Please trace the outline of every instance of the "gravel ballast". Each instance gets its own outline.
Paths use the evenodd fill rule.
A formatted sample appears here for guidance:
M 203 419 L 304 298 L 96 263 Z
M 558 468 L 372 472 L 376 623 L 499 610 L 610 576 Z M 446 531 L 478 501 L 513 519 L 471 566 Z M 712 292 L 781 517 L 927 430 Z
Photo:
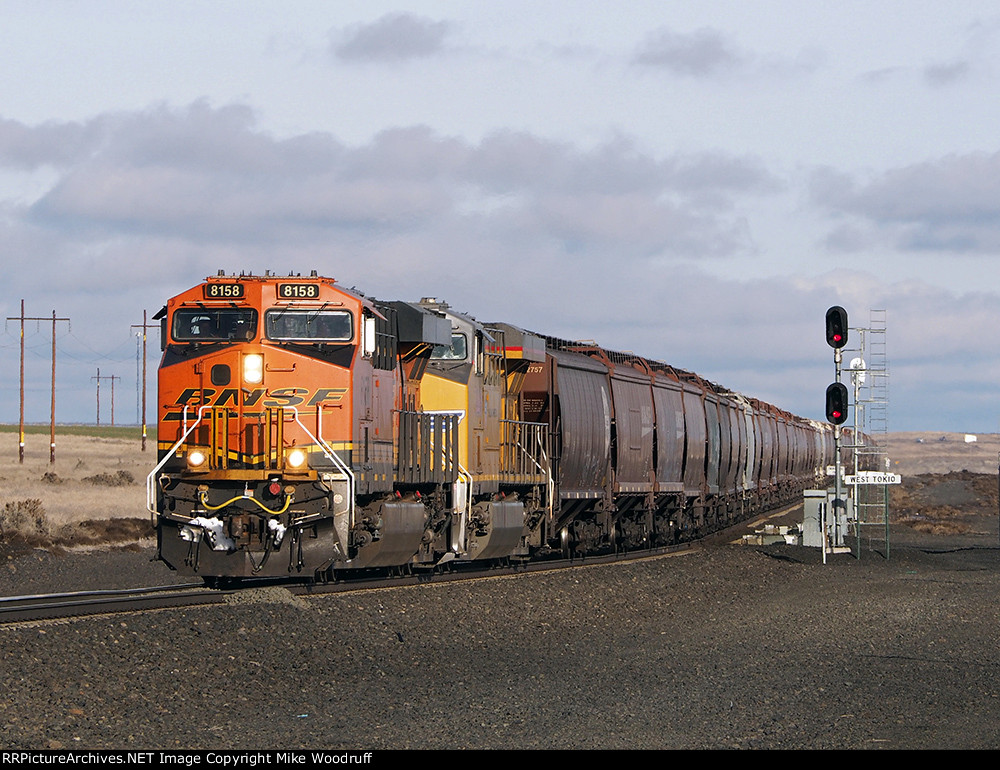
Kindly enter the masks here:
M 889 561 L 875 554 L 831 556 L 824 566 L 817 551 L 795 547 L 713 545 L 679 555 L 623 564 L 302 598 L 277 587 L 253 591 L 226 605 L 1 627 L 3 654 L 0 745 L 19 748 L 407 749 L 422 748 L 662 749 L 719 748 L 1000 748 L 999 554 L 995 534 L 947 543 L 917 536 L 893 547 Z M 175 582 L 172 574 L 143 550 L 24 555 L 0 567 L 0 593 L 13 594 L 92 587 L 108 587 L 109 576 L 126 585 Z

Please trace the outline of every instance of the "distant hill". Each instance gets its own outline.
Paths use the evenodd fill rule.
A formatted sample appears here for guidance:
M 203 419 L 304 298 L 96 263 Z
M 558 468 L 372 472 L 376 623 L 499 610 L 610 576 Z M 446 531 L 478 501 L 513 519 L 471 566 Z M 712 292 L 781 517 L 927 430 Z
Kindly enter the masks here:
M 923 432 L 888 433 L 888 450 L 892 472 L 907 475 L 930 473 L 946 473 L 965 470 L 976 473 L 997 474 L 1000 454 L 1000 434 L 973 434 L 976 440 L 967 442 L 965 433 Z

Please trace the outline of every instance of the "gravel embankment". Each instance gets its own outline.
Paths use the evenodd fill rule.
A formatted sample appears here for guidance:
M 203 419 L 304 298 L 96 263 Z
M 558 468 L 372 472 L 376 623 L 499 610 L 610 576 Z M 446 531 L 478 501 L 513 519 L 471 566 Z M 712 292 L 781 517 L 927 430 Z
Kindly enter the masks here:
M 1000 558 L 995 535 L 965 538 L 963 549 L 934 552 L 938 541 L 910 539 L 928 546 L 894 545 L 890 559 L 838 555 L 822 566 L 819 553 L 798 548 L 714 546 L 683 555 L 627 564 L 302 599 L 279 589 L 258 590 L 229 605 L 0 628 L 3 655 L 0 746 L 23 748 L 538 748 L 559 749 L 794 748 L 1000 748 Z M 105 551 L 54 557 L 38 552 L 0 565 L 0 593 L 24 593 L 101 585 L 174 582 L 161 565 L 148 563 L 149 552 Z

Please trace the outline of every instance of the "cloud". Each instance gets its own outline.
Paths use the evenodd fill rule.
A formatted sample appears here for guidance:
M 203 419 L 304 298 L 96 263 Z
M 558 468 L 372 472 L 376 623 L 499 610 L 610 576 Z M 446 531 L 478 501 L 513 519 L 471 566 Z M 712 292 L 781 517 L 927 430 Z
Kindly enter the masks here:
M 97 149 L 102 132 L 99 120 L 84 124 L 71 122 L 63 123 L 52 121 L 33 128 L 15 120 L 0 119 L 0 165 L 19 170 L 32 170 L 46 165 L 64 167 L 85 157 Z
M 391 13 L 381 17 L 373 23 L 355 25 L 333 35 L 330 48 L 332 55 L 340 61 L 386 61 L 391 62 L 430 57 L 444 50 L 445 39 L 452 29 L 451 22 L 437 21 L 407 13 Z
M 824 342 L 824 315 L 827 308 L 838 303 L 847 309 L 852 330 L 845 361 L 857 354 L 858 328 L 873 328 L 871 310 L 885 310 L 885 351 L 888 357 L 890 430 L 943 429 L 995 431 L 996 407 L 983 401 L 983 409 L 972 419 L 963 402 L 966 393 L 996 393 L 996 379 L 1000 374 L 1000 342 L 981 332 L 1000 324 L 1000 304 L 995 293 L 972 292 L 961 295 L 918 281 L 887 283 L 866 273 L 844 272 L 817 277 L 745 282 L 713 279 L 693 271 L 659 284 L 653 279 L 649 295 L 668 290 L 675 302 L 646 304 L 653 297 L 637 296 L 635 306 L 656 308 L 659 328 L 651 329 L 642 344 L 663 349 L 668 360 L 727 386 L 768 400 L 798 414 L 822 419 L 823 392 L 833 377 L 832 351 Z M 871 360 L 875 336 L 868 332 L 866 356 Z
M 883 84 L 907 72 L 906 68 L 898 66 L 892 66 L 866 71 L 860 75 L 860 80 L 873 84 Z
M 985 389 L 1000 356 L 980 332 L 1000 325 L 1000 305 L 993 294 L 958 296 L 922 283 L 883 285 L 865 274 L 740 280 L 710 276 L 698 265 L 754 253 L 750 201 L 772 197 L 788 184 L 755 157 L 708 152 L 654 156 L 623 136 L 588 149 L 521 131 L 501 131 L 474 142 L 418 126 L 386 130 L 362 144 L 347 144 L 327 133 L 311 133 L 279 139 L 260 129 L 253 111 L 241 105 L 215 107 L 199 101 L 180 108 L 158 105 L 142 111 L 101 115 L 82 123 L 29 125 L 0 120 L 14 138 L 0 156 L 0 172 L 38 162 L 53 167 L 51 186 L 31 204 L 0 202 L 7 315 L 15 315 L 14 298 L 25 296 L 33 316 L 53 310 L 71 318 L 75 343 L 66 341 L 67 372 L 76 355 L 81 404 L 92 404 L 92 365 L 134 367 L 134 343 L 127 328 L 171 296 L 220 269 L 234 273 L 315 269 L 376 297 L 409 299 L 437 295 L 484 320 L 503 320 L 562 337 L 595 338 L 607 347 L 649 355 L 802 414 L 819 417 L 832 366 L 822 331 L 823 312 L 832 304 L 843 304 L 859 324 L 870 306 L 889 309 L 890 352 L 910 392 L 921 392 L 906 381 L 933 380 L 942 400 Z M 998 157 L 980 153 L 901 168 L 867 179 L 826 169 L 811 177 L 813 200 L 830 214 L 844 249 L 890 238 L 943 237 L 953 228 L 983 249 L 987 235 L 996 238 Z M 928 427 L 923 409 L 899 405 L 900 426 Z M 953 385 L 933 373 L 944 357 Z M 77 138 L 63 156 L 65 137 Z
M 817 170 L 810 179 L 812 200 L 840 219 L 846 219 L 850 224 L 838 224 L 831 241 L 848 248 L 851 244 L 864 245 L 874 238 L 891 242 L 895 247 L 904 251 L 946 250 L 963 253 L 996 252 L 1000 247 L 1000 153 L 969 153 L 893 169 L 865 181 L 828 169 Z M 868 237 L 859 237 L 864 230 L 868 231 Z
M 398 299 L 440 294 L 478 315 L 581 331 L 582 336 L 599 336 L 600 323 L 612 328 L 622 320 L 622 303 L 633 290 L 647 304 L 656 300 L 642 285 L 654 274 L 669 288 L 672 262 L 746 254 L 754 249 L 741 199 L 772 194 L 783 184 L 758 159 L 715 152 L 654 157 L 623 137 L 588 149 L 517 131 L 497 132 L 477 142 L 437 134 L 423 126 L 389 129 L 361 144 L 349 145 L 324 132 L 277 139 L 259 128 L 254 111 L 242 105 L 212 106 L 202 100 L 179 108 L 160 104 L 141 111 L 108 113 L 81 123 L 24 124 L 6 120 L 0 172 L 46 165 L 45 188 L 25 204 L 15 190 L 0 205 L 0 236 L 8 247 L 0 258 L 8 297 L 27 297 L 31 314 L 55 310 L 71 318 L 74 335 L 61 350 L 67 374 L 82 382 L 78 403 L 86 405 L 91 365 L 126 365 L 135 348 L 128 329 L 145 309 L 155 312 L 166 298 L 216 272 L 317 270 L 375 296 Z M 540 312 L 522 312 L 523 302 Z
M 946 86 L 958 82 L 967 78 L 971 69 L 970 64 L 966 61 L 956 61 L 954 62 L 930 65 L 924 68 L 923 75 L 926 82 L 932 86 Z
M 477 143 L 436 135 L 424 126 L 386 130 L 361 146 L 346 146 L 329 134 L 309 134 L 278 140 L 257 129 L 252 111 L 238 105 L 216 108 L 198 102 L 178 110 L 159 105 L 145 111 L 93 121 L 93 150 L 64 169 L 50 189 L 23 212 L 23 222 L 43 231 L 72 233 L 91 242 L 123 237 L 154 237 L 194 243 L 327 245 L 363 236 L 370 241 L 410 234 L 475 231 L 480 241 L 517 241 L 529 248 L 554 248 L 577 258 L 599 258 L 613 246 L 625 260 L 681 256 L 693 258 L 750 253 L 753 244 L 737 200 L 743 196 L 768 196 L 781 189 L 782 183 L 756 159 L 714 152 L 655 158 L 622 138 L 588 150 L 521 132 L 498 132 Z M 42 150 L 58 142 L 58 132 L 47 125 L 25 135 Z
M 613 350 L 629 350 L 697 373 L 725 387 L 760 398 L 804 416 L 823 420 L 824 392 L 834 376 L 833 355 L 824 338 L 824 316 L 828 307 L 839 304 L 847 308 L 852 332 L 845 360 L 857 355 L 858 329 L 874 327 L 870 310 L 885 310 L 885 347 L 889 363 L 890 430 L 967 429 L 981 432 L 995 429 L 996 407 L 981 410 L 979 418 L 964 417 L 963 394 L 994 392 L 1000 371 L 1000 340 L 985 339 L 981 331 L 1000 325 L 1000 306 L 994 293 L 980 292 L 961 295 L 917 281 L 887 283 L 869 274 L 856 272 L 743 281 L 709 275 L 697 268 L 617 262 L 603 267 L 540 263 L 518 287 L 516 307 L 487 287 L 441 286 L 442 296 L 464 297 L 465 307 L 484 320 L 504 320 L 559 337 L 592 339 Z M 871 359 L 873 335 L 867 333 L 867 355 Z
M 633 62 L 641 66 L 665 69 L 676 74 L 701 77 L 735 69 L 745 61 L 745 56 L 735 50 L 734 46 L 718 31 L 710 28 L 703 28 L 688 34 L 677 33 L 665 28 L 650 33 L 634 54 Z

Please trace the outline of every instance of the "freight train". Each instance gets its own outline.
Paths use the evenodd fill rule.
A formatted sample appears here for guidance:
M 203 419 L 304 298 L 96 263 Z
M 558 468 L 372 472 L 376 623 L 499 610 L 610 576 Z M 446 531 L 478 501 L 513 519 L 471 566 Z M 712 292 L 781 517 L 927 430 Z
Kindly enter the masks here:
M 168 301 L 159 314 L 163 353 L 158 376 L 158 463 L 147 479 L 148 506 L 158 533 L 158 558 L 181 573 L 213 579 L 278 576 L 330 579 L 353 570 L 385 569 L 407 571 L 457 562 L 495 562 L 654 548 L 692 538 L 793 499 L 820 480 L 834 453 L 832 426 L 803 419 L 658 361 L 584 342 L 547 337 L 504 322 L 483 323 L 431 297 L 415 302 L 375 300 L 318 275 L 228 275 L 222 272 Z

